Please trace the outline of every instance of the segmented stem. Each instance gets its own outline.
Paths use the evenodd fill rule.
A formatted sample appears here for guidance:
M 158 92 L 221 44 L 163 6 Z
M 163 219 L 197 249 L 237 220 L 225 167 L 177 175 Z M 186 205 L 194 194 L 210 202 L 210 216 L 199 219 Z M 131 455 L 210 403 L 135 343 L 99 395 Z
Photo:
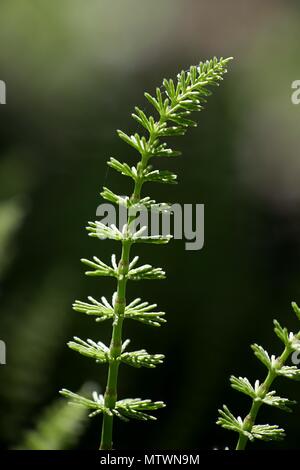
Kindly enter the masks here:
M 251 408 L 248 414 L 243 421 L 243 431 L 251 432 L 256 420 L 257 415 L 265 397 L 269 391 L 271 386 L 273 382 L 277 376 L 277 371 L 281 369 L 289 357 L 293 350 L 290 346 L 286 345 L 283 352 L 277 359 L 273 369 L 269 370 L 267 376 L 265 380 L 260 386 L 256 395 L 258 396 L 253 399 Z M 236 450 L 245 450 L 245 448 L 249 439 L 246 435 L 241 433 L 239 436 L 236 447 Z M 300 338 L 299 334 L 295 336 L 299 339 Z M 261 398 L 258 401 L 257 397 Z
M 118 371 L 120 363 L 118 359 L 121 355 L 122 341 L 122 327 L 126 302 L 126 276 L 128 272 L 130 249 L 130 243 L 124 241 L 122 245 L 122 253 L 118 268 L 120 276 L 117 287 L 117 296 L 114 309 L 115 318 L 113 323 L 113 327 L 110 348 L 110 358 L 106 390 L 104 397 L 104 402 L 106 407 L 112 409 L 114 408 L 117 400 L 117 393 Z M 112 448 L 113 416 L 106 415 L 103 416 L 101 443 L 99 449 L 108 450 Z
M 118 374 L 122 344 L 122 328 L 126 303 L 126 290 L 127 276 L 129 268 L 129 260 L 130 256 L 131 242 L 126 240 L 122 242 L 122 253 L 118 268 L 119 277 L 117 283 L 117 295 L 114 308 L 114 314 L 115 318 L 113 324 L 112 335 L 110 345 L 110 358 L 106 388 L 104 398 L 104 403 L 107 408 L 114 409 L 117 399 Z M 111 450 L 113 445 L 112 435 L 113 433 L 113 416 L 106 415 L 103 416 L 100 450 Z M 140 200 L 143 181 L 142 178 L 135 180 L 134 190 L 131 197 L 136 203 Z M 148 162 L 147 158 L 143 157 L 138 165 L 141 175 Z M 133 221 L 134 217 L 129 215 L 127 222 L 128 230 L 130 230 L 130 226 Z

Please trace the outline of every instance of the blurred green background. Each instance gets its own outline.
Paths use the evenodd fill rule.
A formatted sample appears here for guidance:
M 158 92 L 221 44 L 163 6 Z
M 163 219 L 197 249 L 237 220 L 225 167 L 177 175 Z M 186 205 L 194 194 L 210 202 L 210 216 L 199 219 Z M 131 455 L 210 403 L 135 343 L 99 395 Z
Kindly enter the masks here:
M 72 300 L 112 295 L 114 284 L 112 280 L 86 278 L 79 258 L 95 255 L 106 261 L 116 245 L 87 238 L 84 227 L 88 220 L 94 220 L 101 187 L 105 184 L 124 195 L 130 189 L 128 180 L 107 169 L 106 161 L 112 156 L 130 162 L 135 157 L 115 134 L 117 127 L 132 133 L 138 126 L 129 118 L 135 104 L 150 109 L 142 95 L 145 90 L 151 91 L 166 77 L 174 77 L 178 71 L 212 56 L 235 56 L 225 80 L 210 99 L 206 110 L 196 117 L 200 125 L 175 143 L 183 152 L 182 158 L 160 162 L 163 168 L 173 169 L 179 176 L 178 186 L 147 185 L 148 193 L 158 200 L 205 204 L 205 247 L 200 251 L 185 251 L 183 241 L 174 241 L 165 247 L 138 248 L 141 260 L 166 269 L 168 276 L 165 281 L 129 284 L 128 298 L 138 297 L 155 302 L 168 313 L 168 324 L 158 330 L 127 321 L 123 337 L 132 339 L 132 346 L 167 355 L 165 364 L 152 371 L 131 369 L 125 366 L 120 369 L 120 397 L 140 397 L 166 400 L 168 407 L 159 413 L 159 423 L 116 422 L 114 441 L 116 448 L 185 449 L 233 446 L 236 436 L 215 426 L 217 410 L 225 401 L 236 414 L 245 414 L 250 402 L 229 387 L 229 374 L 246 376 L 251 380 L 262 377 L 265 372 L 248 347 L 254 340 L 276 354 L 281 346 L 271 330 L 274 317 L 291 328 L 298 327 L 290 309 L 290 300 L 300 301 L 300 172 L 299 141 L 300 107 L 291 103 L 291 83 L 299 78 L 300 5 L 298 1 L 186 0 L 139 1 L 135 0 L 51 0 L 2 0 L 0 7 L 0 78 L 7 83 L 7 104 L 0 107 L 0 338 L 7 344 L 7 365 L 0 367 L 0 436 L 3 449 L 19 445 L 27 429 L 31 429 L 44 411 L 56 398 L 61 387 L 77 390 L 87 381 L 96 382 L 102 391 L 106 381 L 106 368 L 74 353 L 64 343 L 74 335 L 109 341 L 111 324 L 99 324 L 71 309 Z M 255 444 L 252 448 L 298 448 L 300 432 L 300 404 L 291 416 L 271 409 L 262 410 L 259 421 L 281 424 L 289 435 L 282 444 Z M 95 449 L 98 445 L 101 421 L 99 417 L 87 424 L 76 448 Z M 277 384 L 276 391 L 296 400 L 300 397 L 299 386 L 286 380 Z

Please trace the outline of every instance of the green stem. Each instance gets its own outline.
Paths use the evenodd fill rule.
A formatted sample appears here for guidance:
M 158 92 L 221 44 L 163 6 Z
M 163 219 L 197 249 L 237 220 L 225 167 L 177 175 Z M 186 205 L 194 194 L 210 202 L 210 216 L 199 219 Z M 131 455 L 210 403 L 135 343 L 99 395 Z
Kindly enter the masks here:
M 107 382 L 104 398 L 105 407 L 112 409 L 114 408 L 117 400 L 117 391 L 119 362 L 119 358 L 121 354 L 122 342 L 122 328 L 126 303 L 126 288 L 127 276 L 129 268 L 129 262 L 131 243 L 127 241 L 123 241 L 121 259 L 118 268 L 119 276 L 117 286 L 117 296 L 114 309 L 114 318 L 112 334 L 110 346 L 110 358 Z M 106 414 L 103 417 L 100 450 L 111 450 L 113 444 L 112 440 L 113 428 L 113 417 Z M 140 176 L 135 183 L 132 199 L 137 203 L 140 199 L 141 190 L 143 182 L 142 172 L 147 164 L 147 158 L 142 158 L 138 168 Z M 129 216 L 127 223 L 129 228 L 135 217 Z
M 119 272 L 119 276 L 117 288 L 117 295 L 115 303 L 114 318 L 112 334 L 110 346 L 110 358 L 107 383 L 104 398 L 105 406 L 110 409 L 114 409 L 117 399 L 117 388 L 119 363 L 119 358 L 121 354 L 122 342 L 122 327 L 126 303 L 126 284 L 129 262 L 130 248 L 131 246 L 129 242 L 124 241 L 122 245 L 122 253 L 118 268 Z M 105 450 L 112 449 L 113 416 L 105 414 L 103 417 L 101 442 L 100 449 Z
M 245 418 L 243 422 L 243 431 L 251 432 L 253 426 L 254 426 L 257 415 L 260 408 L 263 403 L 262 400 L 268 392 L 273 382 L 277 376 L 277 370 L 280 370 L 288 358 L 291 353 L 291 347 L 286 346 L 281 356 L 277 359 L 276 364 L 273 369 L 269 370 L 268 374 L 264 382 L 260 386 L 257 395 L 261 400 L 256 400 L 258 398 L 253 399 L 251 408 L 249 414 Z M 248 441 L 248 437 L 240 432 L 237 444 L 235 450 L 245 450 Z
M 244 427 L 243 425 L 244 430 L 248 431 L 250 432 L 255 422 L 256 417 L 262 403 L 263 402 L 253 401 L 251 408 L 249 413 L 244 420 Z M 244 450 L 246 446 L 248 441 L 248 437 L 247 436 L 243 434 L 239 434 L 239 438 L 236 446 L 236 450 Z

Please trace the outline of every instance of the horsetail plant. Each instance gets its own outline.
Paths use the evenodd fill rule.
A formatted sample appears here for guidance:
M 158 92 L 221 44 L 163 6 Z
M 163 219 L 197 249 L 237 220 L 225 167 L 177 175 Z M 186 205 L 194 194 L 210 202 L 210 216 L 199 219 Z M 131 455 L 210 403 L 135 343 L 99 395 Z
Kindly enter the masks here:
M 217 423 L 226 429 L 237 432 L 239 436 L 237 441 L 236 450 L 244 450 L 247 444 L 248 440 L 253 441 L 256 439 L 267 441 L 276 440 L 281 440 L 285 437 L 285 433 L 283 429 L 276 425 L 262 424 L 255 424 L 260 407 L 264 404 L 289 412 L 293 410 L 289 407 L 297 402 L 276 395 L 276 392 L 270 389 L 274 381 L 278 377 L 284 377 L 295 380 L 300 380 L 300 369 L 293 365 L 286 365 L 287 361 L 293 352 L 300 352 L 300 331 L 295 334 L 282 327 L 277 320 L 274 320 L 274 329 L 275 333 L 284 345 L 284 349 L 280 356 L 271 355 L 259 345 L 253 343 L 252 348 L 255 355 L 267 369 L 267 376 L 261 384 L 257 379 L 253 387 L 247 378 L 231 376 L 230 378 L 231 386 L 236 390 L 249 396 L 252 400 L 252 404 L 249 412 L 243 420 L 240 416 L 236 418 L 231 412 L 226 405 L 223 405 L 223 409 L 219 410 L 220 415 L 218 419 Z M 300 309 L 295 302 L 292 302 L 292 307 L 298 319 L 300 320 Z
M 149 354 L 145 349 L 129 352 L 125 350 L 130 340 L 122 341 L 122 328 L 124 320 L 130 318 L 151 326 L 159 326 L 166 321 L 163 312 L 155 311 L 156 304 L 150 305 L 139 298 L 127 303 L 126 298 L 126 285 L 128 280 L 161 279 L 165 277 L 164 271 L 147 264 L 136 268 L 138 257 L 130 259 L 131 249 L 135 243 L 144 243 L 163 244 L 168 243 L 171 237 L 157 235 L 145 236 L 145 227 L 135 230 L 136 215 L 141 206 L 151 210 L 163 211 L 168 210 L 167 204 L 159 204 L 147 197 L 142 197 L 142 187 L 145 182 L 176 183 L 177 176 L 170 171 L 153 169 L 149 162 L 153 157 L 175 157 L 181 153 L 173 150 L 160 140 L 169 136 L 183 136 L 188 128 L 198 125 L 190 118 L 191 111 L 201 111 L 207 98 L 211 93 L 208 87 L 218 85 L 226 71 L 227 62 L 231 59 L 215 58 L 200 64 L 178 74 L 176 84 L 172 79 L 163 81 L 162 87 L 156 89 L 155 97 L 145 92 L 145 97 L 155 109 L 158 117 L 148 116 L 137 106 L 132 117 L 145 129 L 147 136 L 136 134 L 130 136 L 119 130 L 118 135 L 126 143 L 137 151 L 140 157 L 136 166 L 130 166 L 113 158 L 107 163 L 110 167 L 133 180 L 134 187 L 131 197 L 121 196 L 104 187 L 101 194 L 103 198 L 119 206 L 125 206 L 128 211 L 127 222 L 120 231 L 115 225 L 108 226 L 98 221 L 89 223 L 87 229 L 91 237 L 107 238 L 121 242 L 121 255 L 119 261 L 113 253 L 110 266 L 94 256 L 93 261 L 81 260 L 91 269 L 85 274 L 93 276 L 107 276 L 116 278 L 117 285 L 111 303 L 103 296 L 100 302 L 89 296 L 89 302 L 75 301 L 73 306 L 74 310 L 95 316 L 98 322 L 112 318 L 112 333 L 109 347 L 99 341 L 95 342 L 90 339 L 84 341 L 76 337 L 67 345 L 72 349 L 101 363 L 108 363 L 108 377 L 104 396 L 94 393 L 91 400 L 64 389 L 59 392 L 74 403 L 78 403 L 91 410 L 90 416 L 103 415 L 102 430 L 100 449 L 112 449 L 113 418 L 117 417 L 126 421 L 131 418 L 145 421 L 156 419 L 149 412 L 165 407 L 164 403 L 160 401 L 143 400 L 138 398 L 117 400 L 118 369 L 122 362 L 135 367 L 154 367 L 162 362 L 165 357 L 161 354 Z

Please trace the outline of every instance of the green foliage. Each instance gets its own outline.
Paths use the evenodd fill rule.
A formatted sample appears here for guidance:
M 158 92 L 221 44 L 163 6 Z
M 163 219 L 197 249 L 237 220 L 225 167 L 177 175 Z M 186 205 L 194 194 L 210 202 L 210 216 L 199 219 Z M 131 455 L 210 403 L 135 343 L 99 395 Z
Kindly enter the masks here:
M 282 327 L 277 320 L 274 320 L 274 332 L 282 342 L 284 346 L 284 350 L 280 356 L 270 355 L 266 350 L 257 344 L 251 345 L 255 355 L 267 369 L 267 376 L 262 384 L 257 379 L 253 387 L 247 378 L 231 376 L 230 381 L 233 388 L 238 391 L 249 396 L 252 400 L 252 406 L 247 416 L 243 419 L 239 416 L 236 418 L 224 404 L 223 409 L 219 410 L 219 417 L 217 423 L 226 429 L 239 433 L 239 437 L 236 448 L 238 450 L 244 450 L 248 440 L 252 441 L 256 439 L 269 441 L 283 439 L 285 435 L 284 430 L 275 425 L 256 425 L 255 420 L 262 403 L 288 412 L 292 412 L 291 407 L 297 402 L 276 395 L 276 391 L 270 391 L 271 386 L 276 377 L 281 376 L 296 380 L 300 380 L 300 370 L 295 366 L 284 365 L 293 351 L 300 351 L 300 331 L 295 334 Z M 300 321 L 299 308 L 294 301 L 292 307 Z
M 69 391 L 63 388 L 60 393 L 67 398 L 71 399 L 72 403 L 82 405 L 86 408 L 92 410 L 88 416 L 93 417 L 99 414 L 103 414 L 111 417 L 115 416 L 124 421 L 129 421 L 129 418 L 146 421 L 149 420 L 156 420 L 156 417 L 144 412 L 160 409 L 165 406 L 163 402 L 153 402 L 150 400 L 142 400 L 138 398 L 134 399 L 125 399 L 116 401 L 114 408 L 109 408 L 105 406 L 104 396 L 93 391 L 92 399 L 88 399 L 82 396 Z
M 4 338 L 9 348 L 9 364 L 1 369 L 1 380 L 0 397 L 2 405 L 1 412 L 0 429 L 1 437 L 6 439 L 9 445 L 14 445 L 19 442 L 21 432 L 36 407 L 41 405 L 49 393 L 49 389 L 55 368 L 55 364 L 60 350 L 60 345 L 65 338 L 68 323 L 67 308 L 70 297 L 70 289 L 75 287 L 69 270 L 53 267 L 48 269 L 47 275 L 36 281 L 37 285 L 36 290 L 33 295 L 24 296 L 19 299 L 16 295 L 11 303 L 5 323 L 6 330 Z M 11 312 L 20 312 L 22 316 L 16 318 Z
M 111 266 L 94 256 L 93 261 L 82 260 L 90 269 L 85 273 L 89 276 L 107 276 L 117 279 L 117 288 L 110 304 L 104 296 L 98 301 L 89 296 L 90 303 L 75 301 L 73 306 L 74 310 L 95 316 L 97 321 L 112 320 L 113 324 L 110 346 L 106 346 L 101 342 L 95 342 L 90 339 L 84 341 L 76 337 L 68 344 L 70 348 L 85 356 L 93 358 L 99 363 L 107 363 L 109 370 L 106 390 L 104 396 L 94 393 L 92 401 L 64 389 L 60 392 L 72 401 L 80 404 L 92 410 L 90 416 L 103 414 L 101 449 L 112 449 L 113 416 L 126 420 L 133 418 L 142 420 L 155 419 L 146 412 L 163 408 L 164 403 L 137 399 L 117 400 L 117 385 L 119 364 L 124 363 L 136 367 L 154 367 L 162 362 L 164 355 L 147 353 L 144 349 L 136 351 L 123 352 L 129 341 L 122 342 L 122 326 L 125 319 L 130 318 L 152 326 L 160 326 L 165 321 L 163 312 L 154 312 L 155 305 L 150 305 L 138 298 L 126 304 L 126 285 L 129 280 L 160 279 L 165 278 L 165 272 L 160 268 L 154 268 L 149 264 L 137 267 L 138 256 L 130 260 L 131 247 L 136 243 L 163 244 L 170 242 L 171 235 L 145 235 L 146 226 L 135 230 L 136 212 L 141 206 L 148 210 L 167 211 L 170 207 L 165 203 L 158 203 L 150 198 L 141 196 L 142 187 L 145 182 L 176 183 L 176 175 L 166 170 L 161 171 L 153 169 L 149 162 L 154 157 L 177 157 L 181 152 L 172 149 L 163 141 L 165 137 L 184 135 L 188 127 L 195 127 L 197 123 L 189 118 L 192 112 L 202 110 L 207 97 L 211 94 L 210 87 L 218 85 L 226 71 L 226 66 L 230 59 L 214 59 L 200 64 L 178 74 L 176 83 L 172 80 L 164 80 L 162 88 L 157 88 L 154 96 L 145 92 L 145 97 L 154 108 L 155 116 L 145 114 L 140 108 L 136 107 L 132 117 L 146 130 L 146 136 L 137 134 L 129 135 L 118 129 L 118 136 L 139 154 L 140 159 L 134 167 L 113 158 L 107 163 L 110 167 L 133 180 L 135 189 L 130 197 L 116 194 L 105 186 L 101 194 L 103 198 L 118 206 L 129 208 L 127 222 L 121 230 L 114 225 L 108 226 L 99 221 L 89 222 L 87 229 L 89 236 L 101 239 L 107 238 L 121 243 L 122 251 L 119 259 L 112 255 Z
M 22 222 L 24 215 L 24 210 L 20 202 L 14 199 L 1 201 L 0 206 L 0 273 L 1 279 L 6 269 L 12 261 L 14 250 L 12 243 L 15 234 L 19 228 Z
M 244 436 L 251 441 L 255 439 L 266 440 L 266 441 L 273 440 L 281 440 L 285 436 L 283 428 L 282 430 L 276 425 L 271 426 L 267 424 L 265 425 L 253 425 L 250 432 L 244 429 L 244 423 L 241 417 L 239 415 L 236 419 L 228 408 L 224 405 L 222 410 L 219 410 L 220 416 L 218 422 L 221 425 L 226 429 L 237 432 L 240 435 Z
M 71 448 L 75 445 L 84 430 L 87 420 L 87 412 L 86 408 L 74 404 L 71 406 L 64 399 L 58 399 L 43 412 L 38 421 L 34 430 L 27 431 L 24 436 L 22 442 L 17 449 L 26 450 L 63 450 Z

